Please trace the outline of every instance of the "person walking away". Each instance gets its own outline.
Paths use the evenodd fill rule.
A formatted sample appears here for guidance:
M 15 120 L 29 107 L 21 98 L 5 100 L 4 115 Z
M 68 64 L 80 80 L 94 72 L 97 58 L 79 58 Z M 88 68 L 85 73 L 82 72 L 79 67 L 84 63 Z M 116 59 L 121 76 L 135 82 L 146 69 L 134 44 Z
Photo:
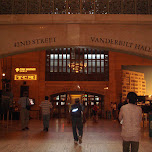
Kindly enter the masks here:
M 119 104 L 118 105 L 118 115 L 119 117 L 120 110 L 123 105 L 122 101 L 120 100 Z
M 68 109 L 67 110 L 67 123 L 71 123 L 71 104 L 70 101 L 67 105 Z
M 117 102 L 113 103 L 113 109 L 112 110 L 113 118 L 115 121 L 117 116 L 116 115 L 117 107 L 116 103 Z
M 80 145 L 82 143 L 83 129 L 83 124 L 82 120 L 83 114 L 83 110 L 81 105 L 79 101 L 79 98 L 76 98 L 75 101 L 75 105 L 74 103 L 71 107 L 71 114 L 72 122 L 72 126 L 74 141 L 75 144 L 78 144 L 78 140 Z M 77 134 L 77 130 L 78 128 L 78 132 Z
M 129 148 L 131 144 L 131 152 L 138 152 L 139 146 L 139 142 L 141 126 L 142 116 L 142 109 L 138 106 L 136 104 L 137 100 L 137 96 L 136 93 L 132 92 L 129 92 L 127 96 L 127 100 L 129 103 L 121 107 L 119 115 L 119 119 L 122 124 L 122 130 L 121 134 L 123 141 L 123 152 L 129 152 Z
M 113 119 L 113 103 L 112 101 L 110 105 L 111 109 L 110 118 Z
M 128 103 L 127 98 L 123 103 L 123 105 L 129 104 Z
M 40 105 L 39 105 L 42 111 L 43 123 L 43 131 L 48 131 L 49 126 L 50 114 L 50 109 L 54 106 L 52 106 L 51 102 L 48 101 L 49 97 L 47 96 L 45 96 L 45 101 L 42 101 Z
M 23 94 L 23 97 L 20 98 L 18 102 L 18 103 L 20 106 L 20 111 L 21 123 L 21 127 L 23 131 L 26 130 L 30 129 L 28 128 L 29 118 L 29 111 L 30 109 L 25 108 L 28 106 L 30 106 L 30 102 L 28 96 L 28 95 L 25 91 Z
M 94 122 L 97 122 L 97 112 L 98 108 L 97 107 L 95 103 L 92 110 L 93 110 L 93 118 Z

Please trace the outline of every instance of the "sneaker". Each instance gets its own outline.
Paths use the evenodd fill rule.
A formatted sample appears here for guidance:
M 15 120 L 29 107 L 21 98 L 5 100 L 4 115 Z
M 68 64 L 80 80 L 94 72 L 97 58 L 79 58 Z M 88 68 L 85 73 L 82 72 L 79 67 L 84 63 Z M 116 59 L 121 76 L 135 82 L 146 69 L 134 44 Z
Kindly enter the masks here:
M 48 132 L 48 128 L 46 128 L 47 133 Z
M 79 136 L 79 144 L 83 143 L 82 142 L 82 138 L 83 137 Z

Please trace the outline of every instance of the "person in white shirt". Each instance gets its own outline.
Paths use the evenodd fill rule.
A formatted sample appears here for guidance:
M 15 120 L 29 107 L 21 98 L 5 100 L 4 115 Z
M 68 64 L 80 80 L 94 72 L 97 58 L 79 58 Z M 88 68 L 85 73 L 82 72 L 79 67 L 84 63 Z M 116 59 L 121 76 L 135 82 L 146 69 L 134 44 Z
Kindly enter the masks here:
M 49 97 L 47 96 L 45 96 L 45 101 L 42 101 L 40 105 L 39 105 L 42 109 L 43 124 L 44 128 L 43 131 L 48 131 L 49 126 L 50 114 L 50 108 L 52 108 L 52 106 L 51 102 L 48 101 Z
M 132 92 L 129 92 L 127 96 L 127 98 L 128 104 L 125 105 L 121 107 L 119 115 L 119 119 L 122 124 L 122 130 L 121 134 L 123 141 L 123 152 L 129 152 L 130 144 L 131 146 L 131 152 L 138 152 L 139 146 L 140 132 L 141 128 L 142 114 L 142 109 L 138 106 L 136 104 L 137 100 L 137 96 L 136 93 Z

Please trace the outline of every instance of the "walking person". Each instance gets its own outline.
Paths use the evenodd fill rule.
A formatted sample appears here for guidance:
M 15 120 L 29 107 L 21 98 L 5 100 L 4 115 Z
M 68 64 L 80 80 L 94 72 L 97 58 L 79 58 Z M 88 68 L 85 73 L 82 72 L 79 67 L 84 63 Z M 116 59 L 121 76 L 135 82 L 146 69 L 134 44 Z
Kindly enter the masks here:
M 39 106 L 41 107 L 43 120 L 43 131 L 48 131 L 49 126 L 50 114 L 50 109 L 54 106 L 52 106 L 51 102 L 48 101 L 49 97 L 47 96 L 45 96 L 45 101 L 42 101 L 40 105 Z
M 113 104 L 112 112 L 113 118 L 115 121 L 116 119 L 117 115 L 116 117 L 117 105 L 115 101 Z
M 140 124 L 142 120 L 142 109 L 138 106 L 136 104 L 137 100 L 137 96 L 136 93 L 132 92 L 129 92 L 127 96 L 127 98 L 128 104 L 125 105 L 121 107 L 119 115 L 119 119 L 122 125 L 122 130 L 121 134 L 123 141 L 123 152 L 129 152 L 130 144 L 131 146 L 131 152 L 138 152 L 139 146 L 139 142 L 141 126 Z
M 74 141 L 75 144 L 78 144 L 78 140 L 80 145 L 82 143 L 83 129 L 83 124 L 82 120 L 84 115 L 83 114 L 83 108 L 79 101 L 79 98 L 76 98 L 75 100 L 75 104 L 72 105 L 71 108 L 72 126 Z M 78 129 L 78 134 L 77 132 Z
M 21 123 L 21 127 L 23 131 L 26 130 L 30 129 L 28 128 L 29 118 L 29 110 L 31 109 L 27 109 L 27 105 L 29 107 L 30 106 L 30 102 L 28 96 L 28 95 L 25 91 L 23 94 L 23 97 L 20 98 L 18 102 L 18 103 L 20 106 L 20 111 Z
M 93 112 L 93 121 L 96 122 L 97 122 L 97 112 L 98 108 L 96 104 L 97 103 L 95 103 L 92 110 Z
M 123 103 L 121 99 L 118 105 L 118 115 L 119 117 L 120 110 L 123 105 Z
M 110 105 L 111 109 L 111 112 L 109 118 L 113 119 L 113 103 L 112 101 Z

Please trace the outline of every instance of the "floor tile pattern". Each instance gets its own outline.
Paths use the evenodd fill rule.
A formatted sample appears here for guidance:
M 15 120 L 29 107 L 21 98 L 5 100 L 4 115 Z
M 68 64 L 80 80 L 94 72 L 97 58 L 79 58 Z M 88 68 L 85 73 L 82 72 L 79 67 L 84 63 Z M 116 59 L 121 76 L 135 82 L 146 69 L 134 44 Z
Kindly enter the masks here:
M 84 129 L 83 142 L 81 145 L 74 145 L 71 124 L 67 123 L 67 119 L 51 119 L 49 131 L 47 132 L 42 131 L 43 127 L 42 121 L 38 120 L 30 120 L 29 126 L 30 130 L 26 131 L 21 131 L 20 126 L 20 121 L 12 120 L 14 121 L 9 121 L 8 126 L 6 121 L 0 121 L 0 152 L 122 152 L 122 140 L 120 135 L 121 131 L 121 125 L 116 121 L 101 119 L 95 124 L 91 119 L 87 121 L 84 125 Z M 152 138 L 149 137 L 149 131 L 148 126 L 144 128 L 142 126 L 142 133 L 140 143 L 139 152 L 152 152 Z

